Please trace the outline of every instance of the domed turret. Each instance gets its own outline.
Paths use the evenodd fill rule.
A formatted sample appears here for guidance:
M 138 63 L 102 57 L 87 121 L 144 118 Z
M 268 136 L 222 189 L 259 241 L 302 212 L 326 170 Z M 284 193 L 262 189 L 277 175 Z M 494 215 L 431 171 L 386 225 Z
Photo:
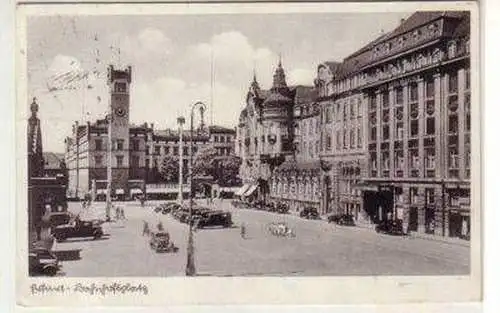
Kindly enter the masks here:
M 281 57 L 280 59 L 278 65 L 273 76 L 273 84 L 270 90 L 270 94 L 269 95 L 264 102 L 264 106 L 278 106 L 282 105 L 291 104 L 292 102 L 291 92 L 287 85 L 284 70 L 282 66 Z

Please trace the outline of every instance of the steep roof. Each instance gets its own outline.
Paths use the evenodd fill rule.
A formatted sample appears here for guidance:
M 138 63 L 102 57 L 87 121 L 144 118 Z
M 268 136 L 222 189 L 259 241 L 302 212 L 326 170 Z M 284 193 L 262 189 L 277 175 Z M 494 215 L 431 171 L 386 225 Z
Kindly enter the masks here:
M 340 66 L 341 66 L 342 62 L 332 61 L 327 61 L 322 64 L 324 64 L 329 67 L 329 68 L 332 73 L 336 73 Z
M 360 49 L 345 58 L 341 65 L 337 66 L 337 70 L 334 74 L 337 79 L 344 78 L 357 71 L 364 66 L 373 61 L 371 58 L 370 50 L 380 43 L 403 34 L 411 31 L 421 26 L 429 23 L 442 17 L 456 20 L 461 19 L 458 25 L 454 26 L 452 33 L 454 37 L 466 36 L 470 31 L 470 13 L 467 11 L 419 11 L 414 13 L 393 30 L 381 35 Z M 384 56 L 388 57 L 389 55 Z
M 58 169 L 60 168 L 60 164 L 64 159 L 64 155 L 63 153 L 45 152 L 43 154 L 44 164 L 44 168 L 47 169 Z
M 299 86 L 295 86 L 291 87 L 291 89 L 295 94 L 294 101 L 295 99 L 295 104 L 301 104 L 314 102 L 317 96 L 317 91 L 314 87 L 310 86 L 297 85 Z

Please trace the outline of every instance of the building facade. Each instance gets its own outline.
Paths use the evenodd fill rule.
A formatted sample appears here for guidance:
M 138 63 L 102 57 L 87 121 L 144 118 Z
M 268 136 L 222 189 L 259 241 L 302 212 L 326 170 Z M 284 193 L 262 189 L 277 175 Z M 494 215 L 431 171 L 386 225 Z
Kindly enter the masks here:
M 285 202 L 292 210 L 298 210 L 301 205 L 317 205 L 317 197 L 319 190 L 317 175 L 319 168 L 319 162 L 310 162 L 318 152 L 319 139 L 316 132 L 318 125 L 317 118 L 318 114 L 317 107 L 311 101 L 314 91 L 312 87 L 302 86 L 287 86 L 285 72 L 280 61 L 274 73 L 272 87 L 268 90 L 261 89 L 255 76 L 247 94 L 246 104 L 240 115 L 237 136 L 237 153 L 243 161 L 239 172 L 244 184 L 239 195 L 252 201 L 264 202 L 268 204 L 272 203 Z
M 284 201 L 296 208 L 308 205 L 317 206 L 322 214 L 350 213 L 360 223 L 376 223 L 389 219 L 402 219 L 405 231 L 468 238 L 470 230 L 470 124 L 471 98 L 470 57 L 470 17 L 468 12 L 451 11 L 447 12 L 416 12 L 390 32 L 385 33 L 340 62 L 324 62 L 317 67 L 317 76 L 307 98 L 302 89 L 287 86 L 281 62 L 275 71 L 272 89 L 262 91 L 254 78 L 247 96 L 246 106 L 240 113 L 237 137 L 237 152 L 243 159 L 241 175 L 248 187 L 248 192 L 241 191 L 243 198 L 256 191 L 257 199 L 269 202 Z
M 334 177 L 323 177 L 323 211 L 330 211 L 331 198 L 338 211 L 351 212 L 363 220 L 376 223 L 387 218 L 401 219 L 406 230 L 448 236 L 468 236 L 470 229 L 470 29 L 469 13 L 464 12 L 417 12 L 404 21 L 394 30 L 380 37 L 347 58 L 340 65 L 319 67 L 317 82 L 319 87 L 322 112 L 322 155 L 325 159 L 327 173 L 331 172 Z
M 107 174 L 108 162 L 111 162 L 112 179 L 111 184 L 111 192 L 114 197 L 126 198 L 141 194 L 147 193 L 146 185 L 165 185 L 160 174 L 160 167 L 165 157 L 172 156 L 179 157 L 179 130 L 163 129 L 156 129 L 153 124 L 134 125 L 130 123 L 130 85 L 132 81 L 132 67 L 122 70 L 109 66 L 108 71 L 108 83 L 110 95 L 110 101 L 109 114 L 107 118 L 98 120 L 92 123 L 88 122 L 82 125 L 77 122 L 73 125 L 72 135 L 65 140 L 65 161 L 68 172 L 68 196 L 72 198 L 82 198 L 87 194 L 94 192 L 96 196 L 101 198 L 105 197 L 107 186 Z M 221 156 L 234 154 L 235 130 L 218 126 L 211 126 L 205 127 L 202 120 L 201 125 L 195 129 L 193 137 L 194 143 L 193 153 L 195 154 L 204 148 L 213 146 Z M 189 156 L 189 143 L 191 136 L 189 131 L 183 131 L 183 158 L 184 172 L 188 172 Z M 108 136 L 111 132 L 111 154 L 108 153 Z M 170 189 L 177 190 L 175 186 Z

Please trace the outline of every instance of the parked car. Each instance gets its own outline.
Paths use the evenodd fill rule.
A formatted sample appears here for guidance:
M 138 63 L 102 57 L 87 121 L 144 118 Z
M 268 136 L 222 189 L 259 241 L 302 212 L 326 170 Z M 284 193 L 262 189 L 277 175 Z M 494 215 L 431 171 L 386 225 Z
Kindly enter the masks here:
M 278 203 L 278 204 L 275 208 L 275 212 L 282 214 L 286 214 L 289 213 L 289 206 L 287 204 L 283 203 Z
M 312 207 L 306 207 L 300 212 L 300 216 L 301 218 L 310 219 L 321 219 L 318 212 L 316 208 Z
M 177 252 L 179 247 L 175 247 L 173 243 L 170 241 L 170 237 L 168 233 L 163 231 L 158 231 L 160 232 L 152 232 L 150 237 L 150 241 L 149 243 L 150 247 L 158 253 L 161 252 Z
M 43 248 L 37 248 L 29 251 L 29 275 L 44 275 L 53 276 L 57 274 L 61 267 L 57 258 L 50 250 Z
M 383 220 L 378 224 L 376 225 L 375 229 L 377 233 L 381 233 L 380 232 L 392 235 L 405 235 L 403 228 L 402 220 L 398 219 L 396 220 Z
M 43 218 L 43 220 L 49 228 L 53 228 L 60 225 L 67 224 L 69 223 L 72 218 L 71 214 L 68 212 L 51 212 L 46 214 Z
M 81 221 L 77 219 L 73 222 L 68 224 L 60 225 L 52 229 L 52 234 L 57 241 L 60 242 L 64 241 L 69 238 L 82 237 L 93 237 L 93 239 L 98 239 L 102 237 L 103 233 L 102 226 L 98 225 L 91 221 Z
M 231 213 L 222 211 L 213 211 L 211 212 L 206 212 L 202 215 L 197 218 L 194 222 L 197 228 L 202 228 L 216 226 L 222 226 L 223 228 L 227 228 L 232 226 L 232 218 Z
M 350 214 L 336 214 L 328 217 L 328 223 L 335 223 L 339 225 L 351 226 L 355 226 L 355 224 L 354 217 Z

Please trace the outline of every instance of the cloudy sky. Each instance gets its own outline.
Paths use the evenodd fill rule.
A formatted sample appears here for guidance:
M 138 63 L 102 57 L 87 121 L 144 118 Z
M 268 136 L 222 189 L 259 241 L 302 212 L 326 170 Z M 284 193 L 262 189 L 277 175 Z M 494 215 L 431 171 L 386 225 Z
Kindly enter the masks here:
M 93 120 L 104 117 L 108 104 L 108 94 L 105 79 L 105 69 L 108 64 L 133 67 L 130 119 L 134 123 L 153 122 L 157 128 L 175 127 L 176 116 L 183 115 L 187 117 L 189 104 L 199 100 L 209 103 L 213 92 L 213 123 L 234 128 L 255 68 L 261 88 L 269 88 L 275 66 L 281 53 L 289 85 L 298 84 L 312 85 L 317 64 L 329 60 L 340 61 L 385 31 L 389 31 L 412 13 L 343 14 L 333 13 L 304 14 L 293 14 L 130 16 L 83 16 L 29 17 L 28 25 L 28 98 L 37 97 L 40 107 L 39 115 L 42 121 L 44 151 L 64 152 L 63 140 L 70 132 L 73 121 Z M 56 79 L 66 73 L 77 73 L 71 83 Z M 211 89 L 211 60 L 213 58 L 214 88 Z M 210 123 L 210 114 L 206 116 Z

